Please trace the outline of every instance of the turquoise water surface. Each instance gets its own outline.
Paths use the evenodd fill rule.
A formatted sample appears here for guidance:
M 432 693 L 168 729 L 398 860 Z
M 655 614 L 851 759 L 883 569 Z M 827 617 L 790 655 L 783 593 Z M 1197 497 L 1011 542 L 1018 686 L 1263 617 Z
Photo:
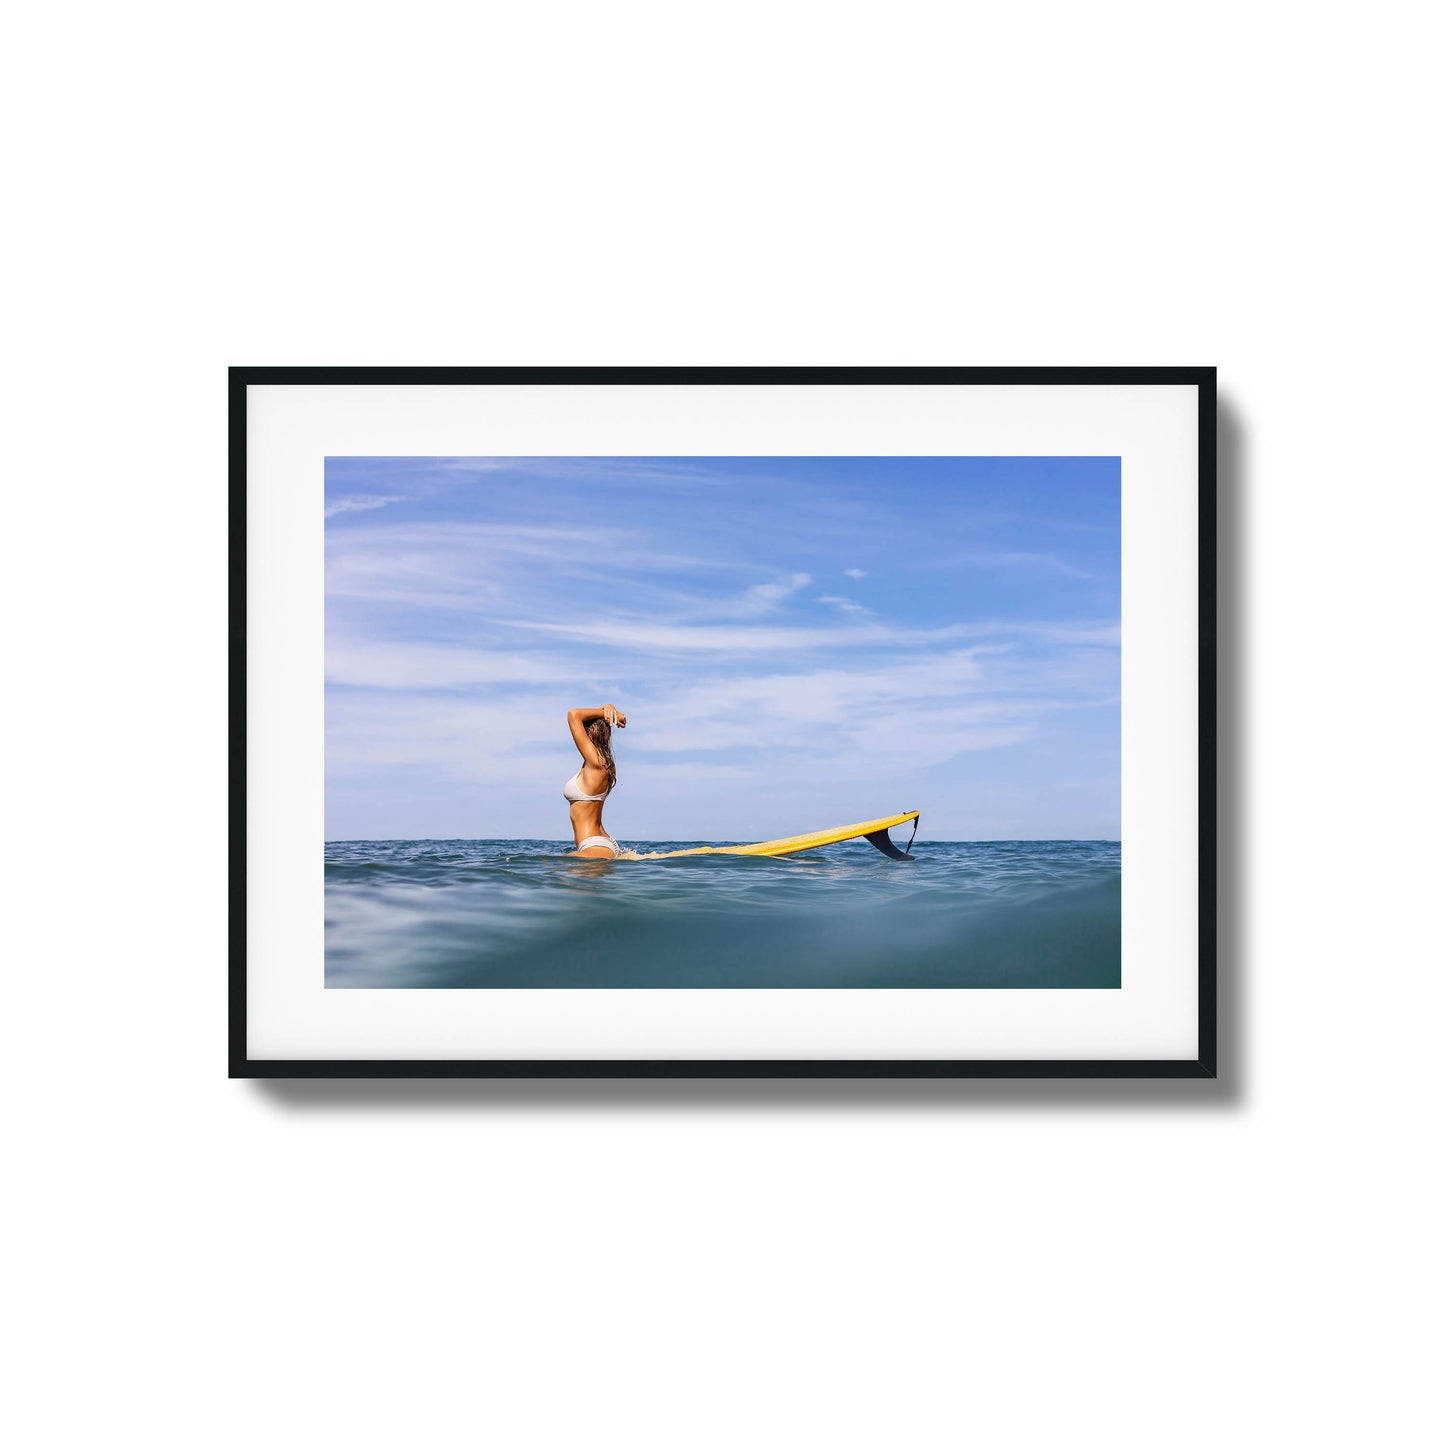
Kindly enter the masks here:
M 682 859 L 590 860 L 564 857 L 561 842 L 530 840 L 339 841 L 325 846 L 326 985 L 339 988 L 940 988 L 1116 988 L 1120 986 L 1120 845 L 1116 842 L 918 842 L 907 863 L 887 860 L 862 839 L 783 858 L 706 856 Z M 698 842 L 638 843 L 639 852 L 699 847 Z

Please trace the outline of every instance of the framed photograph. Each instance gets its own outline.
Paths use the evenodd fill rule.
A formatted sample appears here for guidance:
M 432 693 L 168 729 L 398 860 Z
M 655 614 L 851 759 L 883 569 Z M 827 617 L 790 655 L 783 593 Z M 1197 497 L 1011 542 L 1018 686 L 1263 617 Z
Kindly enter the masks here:
M 750 1076 L 1211 1077 L 1215 1076 L 1215 375 L 1212 368 L 389 369 L 234 368 L 229 377 L 232 533 L 232 908 L 230 1068 L 233 1077 Z

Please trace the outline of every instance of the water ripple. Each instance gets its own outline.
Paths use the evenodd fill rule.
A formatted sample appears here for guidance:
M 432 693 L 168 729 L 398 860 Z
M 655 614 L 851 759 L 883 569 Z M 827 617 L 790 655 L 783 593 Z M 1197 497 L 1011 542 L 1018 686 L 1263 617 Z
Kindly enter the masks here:
M 672 859 L 595 860 L 566 857 L 558 843 L 529 840 L 424 840 L 326 844 L 326 985 L 347 987 L 1119 987 L 1119 843 L 1106 842 L 917 843 L 910 863 L 890 862 L 861 840 L 782 858 L 707 855 Z M 696 840 L 639 845 L 658 852 L 701 845 Z

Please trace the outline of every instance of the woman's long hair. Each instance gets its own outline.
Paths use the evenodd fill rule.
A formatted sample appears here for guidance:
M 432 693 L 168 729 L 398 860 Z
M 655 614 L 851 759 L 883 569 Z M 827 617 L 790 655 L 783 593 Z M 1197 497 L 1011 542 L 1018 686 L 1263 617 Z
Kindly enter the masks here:
M 586 733 L 597 748 L 605 764 L 608 776 L 608 793 L 617 785 L 617 771 L 610 745 L 611 725 L 604 719 L 598 716 L 586 724 Z

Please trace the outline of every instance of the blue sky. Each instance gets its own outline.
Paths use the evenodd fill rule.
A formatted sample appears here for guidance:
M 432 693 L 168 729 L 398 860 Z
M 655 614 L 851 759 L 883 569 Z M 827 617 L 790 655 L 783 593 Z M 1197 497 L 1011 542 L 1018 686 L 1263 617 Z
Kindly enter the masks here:
M 561 785 L 579 763 L 564 720 L 568 706 L 617 703 L 630 725 L 614 737 L 620 785 L 607 804 L 606 826 L 619 840 L 758 840 L 921 807 L 920 839 L 1119 838 L 1119 463 L 1117 458 L 386 458 L 326 459 L 327 838 L 516 837 L 571 839 Z

